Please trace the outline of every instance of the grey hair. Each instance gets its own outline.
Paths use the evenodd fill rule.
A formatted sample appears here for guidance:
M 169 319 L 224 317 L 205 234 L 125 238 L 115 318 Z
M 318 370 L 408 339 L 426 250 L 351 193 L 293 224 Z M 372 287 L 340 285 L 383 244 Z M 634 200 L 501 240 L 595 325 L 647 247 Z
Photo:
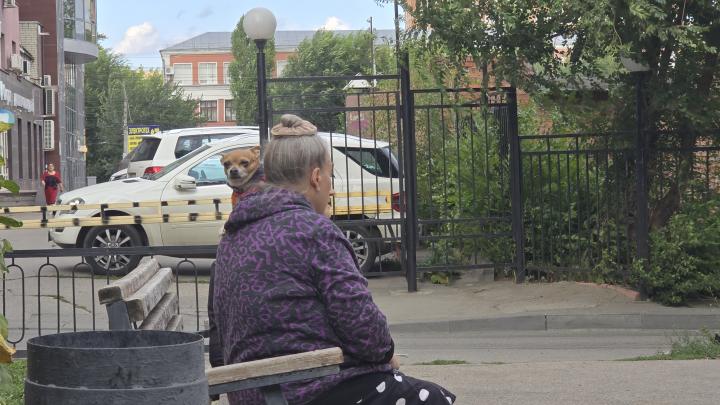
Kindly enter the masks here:
M 303 181 L 314 168 L 324 168 L 329 151 L 327 143 L 317 135 L 308 135 L 306 136 L 274 136 L 266 146 L 264 157 L 264 170 L 266 182 L 276 186 L 296 188 L 303 186 Z

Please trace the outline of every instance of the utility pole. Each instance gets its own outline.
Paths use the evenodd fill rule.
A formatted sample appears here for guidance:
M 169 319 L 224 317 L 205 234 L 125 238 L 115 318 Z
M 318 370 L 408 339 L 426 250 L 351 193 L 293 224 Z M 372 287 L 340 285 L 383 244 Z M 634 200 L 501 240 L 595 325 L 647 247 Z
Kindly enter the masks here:
M 372 16 L 367 20 L 370 25 L 370 31 L 371 37 L 370 41 L 371 49 L 372 73 L 372 75 L 375 76 L 377 75 L 374 44 L 375 39 L 373 25 L 373 18 Z M 373 88 L 377 87 L 377 79 L 373 78 Z
M 128 150 L 129 144 L 128 146 L 129 136 L 128 120 L 129 112 L 129 104 L 126 89 L 125 83 L 121 81 L 123 93 L 123 158 L 128 154 Z

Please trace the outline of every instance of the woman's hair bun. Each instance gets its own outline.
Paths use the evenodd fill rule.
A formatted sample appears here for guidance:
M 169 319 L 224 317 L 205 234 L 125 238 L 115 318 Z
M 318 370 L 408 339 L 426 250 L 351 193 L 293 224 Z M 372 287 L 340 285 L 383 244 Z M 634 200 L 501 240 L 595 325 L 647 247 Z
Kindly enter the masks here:
M 317 134 L 317 127 L 305 120 L 293 114 L 283 114 L 280 119 L 280 123 L 276 125 L 270 130 L 273 137 L 294 136 L 312 136 Z

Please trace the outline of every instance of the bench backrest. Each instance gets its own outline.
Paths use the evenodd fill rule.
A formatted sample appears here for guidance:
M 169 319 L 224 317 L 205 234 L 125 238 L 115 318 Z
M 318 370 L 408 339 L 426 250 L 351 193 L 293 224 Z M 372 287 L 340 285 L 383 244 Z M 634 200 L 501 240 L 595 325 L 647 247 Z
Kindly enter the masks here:
M 133 324 L 141 323 L 139 329 L 150 330 L 182 330 L 182 320 L 179 314 L 179 301 L 176 293 L 169 290 L 173 283 L 173 277 L 172 270 L 168 268 L 161 269 L 157 260 L 153 258 L 142 262 L 124 277 L 98 290 L 98 296 L 101 304 L 106 305 L 110 330 L 121 330 L 134 329 Z
M 266 398 L 266 403 L 286 404 L 280 388 L 279 384 L 320 377 L 339 373 L 339 366 L 344 360 L 342 350 L 336 347 L 308 352 L 263 359 L 213 368 L 206 370 L 210 394 L 212 395 L 252 388 L 260 388 Z M 276 402 L 268 402 L 268 397 L 274 397 Z

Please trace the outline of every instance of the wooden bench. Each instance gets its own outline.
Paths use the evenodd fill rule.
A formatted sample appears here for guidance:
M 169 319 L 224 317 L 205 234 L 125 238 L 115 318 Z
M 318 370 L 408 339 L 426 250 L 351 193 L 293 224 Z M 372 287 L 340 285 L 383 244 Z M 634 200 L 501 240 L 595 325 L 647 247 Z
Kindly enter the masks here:
M 343 361 L 343 355 L 340 348 L 330 348 L 315 351 L 264 359 L 207 369 L 206 374 L 208 378 L 210 396 L 214 395 L 246 389 L 257 388 L 262 392 L 267 405 L 288 405 L 281 390 L 280 384 L 337 374 L 339 370 L 339 366 Z
M 155 258 L 142 262 L 133 270 L 122 278 L 102 288 L 98 292 L 100 303 L 106 305 L 110 330 L 126 330 L 130 329 L 182 331 L 182 319 L 179 313 L 178 297 L 174 291 L 168 291 L 173 283 L 172 271 L 168 268 L 161 268 Z M 280 384 L 337 374 L 344 359 L 340 347 L 277 357 L 207 369 L 206 373 L 208 380 L 210 396 L 241 390 L 257 388 L 262 392 L 267 405 L 287 405 Z M 141 321 L 139 328 L 135 326 Z
M 110 330 L 128 330 L 132 329 L 182 331 L 182 318 L 179 314 L 179 303 L 177 295 L 174 291 L 169 291 L 174 281 L 171 268 L 160 268 L 156 259 L 150 259 L 140 263 L 137 267 L 122 278 L 100 289 L 98 293 L 100 303 L 106 306 Z

